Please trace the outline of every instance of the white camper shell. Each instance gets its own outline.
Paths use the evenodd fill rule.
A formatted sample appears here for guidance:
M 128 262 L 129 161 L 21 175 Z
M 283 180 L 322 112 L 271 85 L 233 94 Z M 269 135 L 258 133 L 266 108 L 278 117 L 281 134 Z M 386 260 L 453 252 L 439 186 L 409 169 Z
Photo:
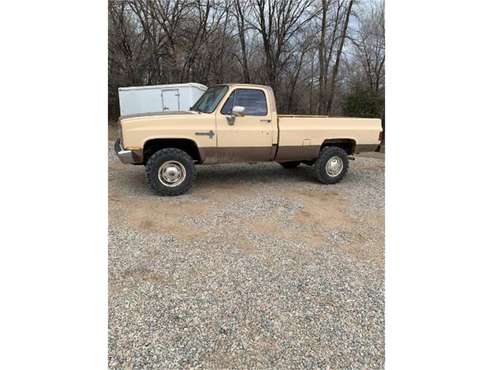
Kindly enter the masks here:
M 191 106 L 198 100 L 207 89 L 207 86 L 197 83 L 184 83 L 182 84 L 176 84 L 129 87 L 122 87 L 118 89 L 120 108 L 120 115 L 125 116 L 146 113 L 150 113 L 174 111 L 188 111 Z

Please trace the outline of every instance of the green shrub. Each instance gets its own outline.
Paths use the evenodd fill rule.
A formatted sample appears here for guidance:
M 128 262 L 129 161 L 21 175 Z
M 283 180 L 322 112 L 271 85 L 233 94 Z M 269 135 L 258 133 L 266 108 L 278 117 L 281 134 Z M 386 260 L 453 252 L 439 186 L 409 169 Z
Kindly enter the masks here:
M 360 117 L 364 117 L 371 118 L 369 117 L 381 118 L 385 103 L 383 94 L 367 89 L 356 87 L 342 97 L 342 109 L 345 116 Z

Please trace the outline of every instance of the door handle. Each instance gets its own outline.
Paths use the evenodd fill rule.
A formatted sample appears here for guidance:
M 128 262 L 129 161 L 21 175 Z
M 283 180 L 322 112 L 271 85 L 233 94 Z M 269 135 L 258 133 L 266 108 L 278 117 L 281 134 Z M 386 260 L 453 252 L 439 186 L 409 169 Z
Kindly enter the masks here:
M 272 121 L 269 119 L 261 119 L 260 122 L 270 123 Z
M 214 135 L 214 131 L 211 130 L 207 132 L 195 132 L 195 135 L 198 136 L 209 136 L 209 139 L 212 139 L 213 138 L 215 134 Z

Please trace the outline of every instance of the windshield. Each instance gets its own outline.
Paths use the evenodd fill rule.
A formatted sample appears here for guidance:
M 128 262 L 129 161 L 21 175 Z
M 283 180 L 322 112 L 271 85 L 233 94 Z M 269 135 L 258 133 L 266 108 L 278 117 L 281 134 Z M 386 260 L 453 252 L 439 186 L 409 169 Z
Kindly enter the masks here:
M 227 91 L 229 86 L 216 86 L 207 89 L 207 90 L 199 99 L 189 110 L 202 112 L 206 113 L 210 113 L 214 111 L 216 107 Z

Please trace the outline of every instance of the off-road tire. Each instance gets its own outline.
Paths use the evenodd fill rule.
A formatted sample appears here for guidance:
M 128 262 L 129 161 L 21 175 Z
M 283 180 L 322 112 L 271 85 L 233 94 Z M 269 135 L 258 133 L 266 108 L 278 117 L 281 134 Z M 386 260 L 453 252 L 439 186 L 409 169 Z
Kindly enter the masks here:
M 334 184 L 342 180 L 346 174 L 349 167 L 349 162 L 346 151 L 338 147 L 332 146 L 328 146 L 323 149 L 320 153 L 319 157 L 314 164 L 315 173 L 317 178 L 321 183 L 328 184 Z M 335 176 L 330 176 L 326 169 L 326 165 L 329 160 L 337 156 L 342 160 L 343 167 L 341 172 Z
M 157 151 L 149 158 L 146 164 L 146 175 L 150 188 L 156 193 L 163 196 L 175 196 L 180 195 L 188 191 L 191 187 L 196 175 L 196 171 L 193 160 L 190 155 L 180 149 L 172 148 L 166 148 Z M 180 163 L 186 170 L 185 179 L 180 184 L 173 187 L 162 183 L 159 178 L 159 171 L 161 166 L 168 161 L 175 161 Z
M 287 169 L 291 169 L 295 168 L 299 166 L 301 162 L 299 161 L 293 161 L 289 162 L 282 162 L 278 163 L 284 168 Z

